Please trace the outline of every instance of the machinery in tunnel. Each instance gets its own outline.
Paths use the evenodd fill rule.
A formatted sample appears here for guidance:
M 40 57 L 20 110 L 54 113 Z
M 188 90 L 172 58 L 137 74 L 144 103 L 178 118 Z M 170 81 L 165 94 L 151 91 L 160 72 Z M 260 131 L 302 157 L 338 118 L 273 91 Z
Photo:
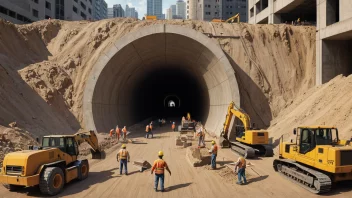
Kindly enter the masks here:
M 85 128 L 94 129 L 98 131 L 106 131 L 117 124 L 129 126 L 145 119 L 156 116 L 181 118 L 187 112 L 191 112 L 193 117 L 206 125 L 208 132 L 220 133 L 223 121 L 218 119 L 227 109 L 228 102 L 233 100 L 239 103 L 239 92 L 234 70 L 220 47 L 212 40 L 201 33 L 189 28 L 178 26 L 161 24 L 149 26 L 128 34 L 114 43 L 94 65 L 87 83 L 84 94 L 83 109 Z M 171 95 L 178 96 L 170 100 L 175 101 L 175 108 L 165 107 L 165 98 Z

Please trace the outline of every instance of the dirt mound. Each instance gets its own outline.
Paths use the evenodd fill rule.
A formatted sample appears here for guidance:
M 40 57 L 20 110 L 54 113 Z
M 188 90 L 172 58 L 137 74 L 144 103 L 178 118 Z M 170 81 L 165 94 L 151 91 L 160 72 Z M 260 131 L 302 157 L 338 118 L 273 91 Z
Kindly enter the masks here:
M 352 75 L 345 77 L 339 75 L 329 82 L 321 86 L 315 87 L 297 97 L 287 108 L 280 112 L 279 116 L 272 121 L 272 125 L 269 129 L 270 135 L 277 139 L 284 134 L 286 139 L 292 136 L 293 128 L 298 126 L 321 125 L 336 126 L 339 130 L 339 138 L 348 139 L 352 138 L 352 104 L 351 100 L 352 94 Z
M 211 163 L 211 156 L 208 152 L 208 149 L 206 148 L 202 148 L 188 147 L 186 151 L 186 157 L 188 161 L 193 167 L 197 167 L 201 166 L 208 165 Z

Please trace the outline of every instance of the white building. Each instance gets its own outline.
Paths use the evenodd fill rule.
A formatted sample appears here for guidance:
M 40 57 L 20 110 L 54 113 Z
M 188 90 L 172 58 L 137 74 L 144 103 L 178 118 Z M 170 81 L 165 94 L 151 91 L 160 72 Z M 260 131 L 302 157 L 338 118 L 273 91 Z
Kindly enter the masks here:
M 52 19 L 71 20 L 93 20 L 92 4 L 92 0 L 83 1 L 81 0 L 17 0 L 0 0 L 0 17 L 11 22 L 19 24 L 29 23 L 40 20 L 52 18 Z
M 171 8 L 167 8 L 169 9 L 166 9 L 166 18 L 167 20 L 171 20 L 173 15 L 172 13 L 172 9 Z

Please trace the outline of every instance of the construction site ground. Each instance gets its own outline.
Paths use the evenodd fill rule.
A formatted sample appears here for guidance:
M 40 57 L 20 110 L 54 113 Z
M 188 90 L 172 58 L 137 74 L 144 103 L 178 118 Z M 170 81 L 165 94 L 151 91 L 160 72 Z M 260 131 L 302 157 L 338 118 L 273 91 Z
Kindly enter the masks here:
M 92 197 L 96 198 L 103 197 L 168 197 L 172 198 L 181 197 L 295 197 L 320 197 L 309 192 L 287 180 L 274 171 L 272 167 L 272 162 L 274 158 L 261 158 L 249 160 L 251 165 L 246 169 L 248 184 L 240 186 L 235 183 L 237 178 L 226 165 L 234 162 L 239 156 L 229 149 L 220 149 L 217 158 L 217 170 L 211 170 L 209 166 L 197 167 L 192 167 L 186 158 L 186 148 L 175 146 L 175 140 L 179 132 L 170 132 L 170 126 L 166 126 L 154 129 L 154 139 L 145 139 L 143 130 L 136 132 L 139 137 L 133 139 L 135 143 L 128 143 L 127 148 L 131 156 L 131 161 L 128 165 L 129 175 L 119 175 L 119 165 L 116 159 L 116 154 L 120 148 L 120 144 L 115 145 L 106 151 L 106 158 L 103 160 L 90 160 L 90 170 L 89 177 L 83 181 L 74 181 L 66 185 L 63 190 L 57 197 Z M 146 160 L 151 164 L 157 157 L 158 150 L 164 151 L 164 158 L 168 164 L 172 173 L 171 177 L 167 172 L 165 178 L 165 192 L 155 192 L 153 188 L 154 186 L 154 175 L 150 175 L 150 169 L 140 173 L 138 168 L 132 165 L 132 162 L 136 160 Z M 29 196 L 38 197 L 43 197 L 38 188 L 33 187 L 23 189 L 17 192 L 10 192 L 6 189 L 0 186 L 0 197 L 6 198 L 25 197 Z M 341 183 L 334 187 L 333 191 L 323 196 L 334 197 L 352 197 L 352 192 L 351 183 Z M 210 137 L 206 137 L 206 141 L 207 147 L 210 148 Z M 198 144 L 194 140 L 192 147 L 196 147 Z

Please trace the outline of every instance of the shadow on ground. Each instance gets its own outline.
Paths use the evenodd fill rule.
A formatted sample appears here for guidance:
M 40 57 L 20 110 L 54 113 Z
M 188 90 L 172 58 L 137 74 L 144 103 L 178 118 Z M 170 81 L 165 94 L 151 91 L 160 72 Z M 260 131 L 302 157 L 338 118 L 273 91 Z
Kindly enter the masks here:
M 72 195 L 83 191 L 84 190 L 88 189 L 93 185 L 95 184 L 104 182 L 112 178 L 121 177 L 118 175 L 114 176 L 112 175 L 117 174 L 117 168 L 112 169 L 100 172 L 91 172 L 89 173 L 89 177 L 85 180 L 81 181 L 75 180 L 65 185 L 60 194 L 54 197 Z M 34 197 L 52 197 L 54 196 L 46 196 L 42 194 L 41 193 L 38 186 L 34 187 L 32 187 L 24 188 L 15 192 L 23 194 Z
M 270 176 L 266 175 L 265 176 L 261 176 L 253 178 L 248 179 L 249 184 L 250 183 L 253 183 L 258 182 L 264 180 Z
M 175 185 L 165 188 L 166 193 L 167 192 L 171 192 L 169 191 L 175 190 L 186 187 L 192 184 L 193 183 L 186 183 L 182 184 L 179 184 Z

